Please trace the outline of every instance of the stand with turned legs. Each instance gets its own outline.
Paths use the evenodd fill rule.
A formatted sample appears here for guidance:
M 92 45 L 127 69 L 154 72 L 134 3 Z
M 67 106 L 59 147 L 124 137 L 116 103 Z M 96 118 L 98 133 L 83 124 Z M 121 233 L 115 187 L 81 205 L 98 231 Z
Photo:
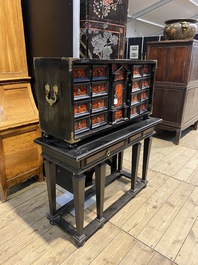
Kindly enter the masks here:
M 162 120 L 154 118 L 140 119 L 132 125 L 121 128 L 113 132 L 109 132 L 89 141 L 82 141 L 73 149 L 68 148 L 65 142 L 54 139 L 39 138 L 34 141 L 42 147 L 42 155 L 44 158 L 45 170 L 48 194 L 49 202 L 49 213 L 48 218 L 52 224 L 56 224 L 73 238 L 79 247 L 100 228 L 116 213 L 147 185 L 147 174 L 151 145 L 152 136 L 154 133 L 154 127 Z M 105 210 L 104 209 L 105 187 L 121 176 L 123 176 L 131 179 L 131 188 L 116 201 Z M 62 168 L 68 173 L 62 176 L 62 186 L 67 189 L 73 191 L 74 199 L 60 208 L 56 210 L 56 184 L 59 184 L 57 179 L 57 166 L 60 172 Z M 96 218 L 84 227 L 84 201 L 92 194 L 96 194 Z M 131 172 L 127 172 L 122 168 L 123 154 L 124 150 L 130 147 L 132 148 L 132 153 Z M 74 207 L 75 212 L 76 227 L 73 226 L 62 217 Z M 90 171 L 95 172 L 95 184 L 86 189 L 86 179 Z M 142 176 L 138 177 L 138 171 L 140 152 L 140 148 L 143 143 L 143 155 Z M 106 164 L 110 164 L 111 168 L 111 175 L 106 176 L 105 171 Z M 71 179 L 71 184 L 63 184 L 67 179 Z

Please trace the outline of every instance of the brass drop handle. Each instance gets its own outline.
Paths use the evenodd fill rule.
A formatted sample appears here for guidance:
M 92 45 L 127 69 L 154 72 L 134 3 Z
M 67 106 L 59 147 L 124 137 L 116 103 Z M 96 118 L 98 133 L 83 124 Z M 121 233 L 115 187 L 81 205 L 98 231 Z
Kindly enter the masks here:
M 110 152 L 108 149 L 106 152 L 106 156 L 108 156 L 109 157 L 111 153 Z
M 47 85 L 46 83 L 45 87 L 45 91 L 46 93 L 45 98 L 46 100 L 49 104 L 51 106 L 56 103 L 57 99 L 58 90 L 58 86 L 56 85 L 53 86 L 53 94 L 51 99 L 50 94 L 50 89 L 51 89 L 48 83 Z

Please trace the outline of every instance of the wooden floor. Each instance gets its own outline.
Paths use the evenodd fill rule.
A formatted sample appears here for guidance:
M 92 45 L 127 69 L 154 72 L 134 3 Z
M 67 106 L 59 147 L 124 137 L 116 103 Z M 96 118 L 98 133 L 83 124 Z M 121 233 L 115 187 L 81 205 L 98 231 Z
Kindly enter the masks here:
M 16 265 L 43 264 L 61 264 L 74 265 L 100 264 L 113 265 L 117 264 L 128 265 L 168 265 L 172 264 L 187 265 L 198 265 L 198 131 L 189 129 L 182 134 L 182 138 L 178 146 L 172 142 L 174 133 L 163 133 L 153 138 L 153 142 L 149 167 L 148 186 L 143 190 L 87 241 L 82 248 L 77 248 L 66 234 L 56 226 L 50 225 L 46 217 L 48 210 L 48 201 L 45 183 L 35 183 L 9 196 L 5 204 L 0 203 L 0 264 Z M 105 208 L 129 188 L 128 180 L 120 179 L 107 187 L 105 191 Z M 95 205 L 91 205 L 85 212 L 85 224 L 95 217 Z M 129 169 L 131 156 L 129 148 L 125 153 L 124 167 Z M 74 218 L 71 214 L 68 218 L 74 223 Z M 62 189 L 58 189 L 56 193 L 61 194 Z

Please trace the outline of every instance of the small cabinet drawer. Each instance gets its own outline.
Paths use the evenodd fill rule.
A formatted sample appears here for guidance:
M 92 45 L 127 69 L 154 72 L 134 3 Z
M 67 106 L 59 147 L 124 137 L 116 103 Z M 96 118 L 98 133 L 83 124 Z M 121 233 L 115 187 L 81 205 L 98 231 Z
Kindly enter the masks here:
M 74 65 L 73 76 L 74 82 L 79 82 L 86 81 L 90 80 L 90 67 L 88 66 L 80 66 L 76 65 L 75 67 Z
M 74 100 L 89 98 L 90 96 L 90 85 L 89 83 L 85 83 L 83 84 L 75 84 L 73 89 L 74 91 Z
M 90 118 L 88 117 L 84 117 L 80 119 L 75 119 L 74 126 L 75 134 L 83 133 L 83 132 L 91 130 L 90 129 Z
M 142 89 L 144 89 L 150 87 L 150 78 L 146 78 L 142 79 Z
M 108 94 L 109 86 L 109 82 L 107 81 L 105 82 L 95 82 L 97 83 L 93 82 L 92 85 L 92 97 L 94 97 L 102 95 L 106 95 Z
M 122 109 L 117 109 L 113 110 L 109 113 L 111 113 L 111 120 L 112 124 L 115 124 L 128 119 L 127 114 L 128 108 L 120 108 Z
M 102 97 L 92 100 L 91 107 L 92 105 L 92 113 L 99 111 L 107 110 L 108 106 L 108 98 L 106 97 Z
M 139 80 L 132 80 L 131 92 L 133 92 L 141 89 L 142 85 L 141 84 L 141 79 L 137 79 Z
M 148 100 L 144 102 L 145 103 L 140 104 L 140 114 L 144 113 L 144 112 L 148 111 Z
M 121 149 L 126 145 L 127 141 L 125 140 L 123 141 L 122 141 L 114 145 L 99 152 L 91 156 L 86 159 L 85 160 L 85 164 L 87 165 L 102 159 L 105 159 L 111 156 L 117 152 L 119 152 L 119 149 Z
M 130 118 L 133 118 L 137 116 L 137 114 L 138 116 L 140 112 L 140 108 L 137 104 L 137 106 L 132 106 L 130 109 L 130 115 L 129 113 Z
M 131 98 L 131 105 L 137 104 L 140 103 L 140 93 L 132 93 Z
M 133 78 L 136 77 L 142 77 L 142 65 L 134 65 L 132 68 L 132 74 Z
M 141 93 L 141 101 L 147 100 L 149 97 L 149 90 L 143 90 Z
M 107 79 L 109 79 L 109 69 L 108 65 L 94 65 L 92 69 L 92 80 Z
M 144 65 L 143 68 L 143 76 L 147 76 L 151 74 L 151 66 L 149 65 Z
M 148 136 L 148 137 L 152 135 L 153 133 L 153 128 L 150 128 L 142 132 L 130 137 L 129 139 L 129 143 L 133 142 L 137 140 L 142 139 L 142 137 L 144 137 Z
M 97 127 L 102 126 L 108 123 L 108 119 L 107 112 L 101 112 L 103 113 L 99 113 L 95 115 L 92 115 L 91 120 L 91 125 L 92 129 Z
M 90 112 L 90 101 L 78 101 L 78 102 L 74 104 L 74 114 L 75 118 L 79 116 L 89 114 Z
M 130 137 L 129 139 L 129 143 L 134 142 L 134 141 L 142 138 L 142 133 L 139 133 L 135 135 Z

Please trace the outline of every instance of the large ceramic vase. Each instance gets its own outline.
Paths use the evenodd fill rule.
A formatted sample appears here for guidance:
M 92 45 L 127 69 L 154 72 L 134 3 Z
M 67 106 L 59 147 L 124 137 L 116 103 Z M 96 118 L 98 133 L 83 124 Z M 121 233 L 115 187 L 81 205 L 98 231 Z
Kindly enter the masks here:
M 165 40 L 189 40 L 193 39 L 195 35 L 197 30 L 197 26 L 196 24 L 198 21 L 195 19 L 171 19 L 173 20 L 169 20 L 165 21 L 164 36 Z

